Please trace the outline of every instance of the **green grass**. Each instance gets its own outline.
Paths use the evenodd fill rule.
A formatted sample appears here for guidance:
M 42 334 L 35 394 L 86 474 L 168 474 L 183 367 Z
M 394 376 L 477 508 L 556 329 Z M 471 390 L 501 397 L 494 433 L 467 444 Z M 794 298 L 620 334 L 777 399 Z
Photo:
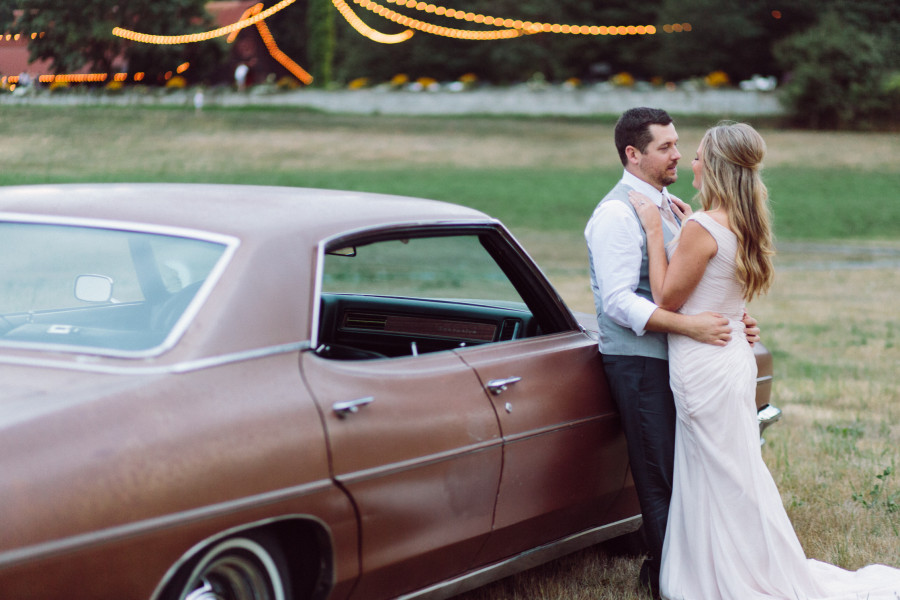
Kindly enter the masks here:
M 131 172 L 90 172 L 74 176 L 0 173 L 0 185 L 75 182 L 168 181 L 258 184 L 357 190 L 423 197 L 459 203 L 481 210 L 504 221 L 509 227 L 564 231 L 581 229 L 604 192 L 613 186 L 621 174 L 619 169 L 575 170 L 556 169 L 482 169 L 431 168 L 331 171 L 260 171 L 224 170 L 199 173 Z M 851 239 L 895 239 L 900 237 L 900 202 L 885 201 L 900 188 L 900 173 L 870 173 L 846 169 L 840 171 L 784 168 L 767 169 L 764 177 L 770 192 L 776 237 L 784 240 Z M 694 190 L 680 180 L 672 189 L 675 194 L 685 199 L 692 198 Z
M 288 109 L 212 110 L 198 116 L 190 109 L 1 106 L 0 117 L 0 186 L 26 183 L 156 181 L 264 184 L 364 190 L 448 200 L 475 207 L 503 220 L 525 244 L 571 307 L 592 312 L 582 229 L 594 206 L 619 177 L 622 170 L 612 149 L 612 119 L 403 118 L 328 115 Z M 839 260 L 822 249 L 840 249 L 846 239 L 860 257 L 844 252 L 844 261 L 865 260 L 865 248 L 884 248 L 899 256 L 900 206 L 893 196 L 900 187 L 900 142 L 895 134 L 838 134 L 786 131 L 769 126 L 761 130 L 770 150 L 764 174 L 770 192 L 778 241 L 823 241 L 827 243 L 779 247 L 778 272 L 772 292 L 748 307 L 762 325 L 764 343 L 773 351 L 775 368 L 774 402 L 785 411 L 782 421 L 767 431 L 763 451 L 807 555 L 853 569 L 874 561 L 900 566 L 897 465 L 900 461 L 900 388 L 897 377 L 900 270 L 891 264 L 878 268 L 824 268 L 818 263 Z M 593 548 L 464 595 L 460 600 L 599 600 L 645 600 L 635 587 L 640 560 Z M 681 179 L 672 190 L 684 199 L 693 197 L 688 162 L 703 132 L 703 123 L 678 120 L 683 157 Z
M 580 232 L 597 201 L 618 179 L 622 170 L 611 148 L 612 126 L 608 119 L 529 119 L 470 117 L 421 118 L 328 115 L 284 108 L 217 110 L 196 116 L 191 110 L 167 108 L 41 107 L 4 106 L 0 112 L 0 139 L 4 139 L 0 185 L 72 182 L 163 181 L 265 184 L 361 190 L 431 198 L 466 204 L 499 218 L 513 228 Z M 780 240 L 889 239 L 900 237 L 900 203 L 889 200 L 900 187 L 898 160 L 881 157 L 888 168 L 848 165 L 815 156 L 803 167 L 775 162 L 763 172 L 770 191 L 776 234 Z M 690 124 L 681 128 L 683 143 L 682 178 L 671 188 L 683 199 L 693 198 L 689 160 L 702 129 Z M 847 142 L 864 143 L 865 136 L 832 140 L 798 132 L 800 148 L 835 145 L 833 154 L 852 153 Z M 480 160 L 464 160 L 469 149 L 477 153 L 487 140 L 499 149 Z M 787 132 L 763 129 L 764 136 L 783 136 L 769 144 L 777 150 Z M 533 157 L 527 166 L 517 166 L 504 155 Z M 564 150 L 579 144 L 585 149 L 575 162 Z M 452 155 L 447 161 L 440 157 L 445 146 Z

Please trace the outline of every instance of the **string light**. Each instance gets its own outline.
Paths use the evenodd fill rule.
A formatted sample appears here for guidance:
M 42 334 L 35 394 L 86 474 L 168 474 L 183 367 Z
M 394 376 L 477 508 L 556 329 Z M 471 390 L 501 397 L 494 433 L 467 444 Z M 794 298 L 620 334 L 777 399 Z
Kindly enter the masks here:
M 309 86 L 313 81 L 312 75 L 310 74 L 282 51 L 278 47 L 265 21 L 258 21 L 255 24 L 267 50 L 271 56 L 299 80 Z M 242 19 L 252 16 L 260 12 L 264 6 L 261 2 L 246 10 Z M 226 41 L 230 43 L 236 38 L 236 32 L 229 35 Z
M 512 38 L 520 36 L 523 32 L 518 29 L 510 29 L 490 31 L 465 30 L 443 27 L 424 22 L 408 17 L 370 0 L 352 0 L 358 5 L 400 25 L 434 35 L 459 39 L 476 40 L 480 41 Z M 344 3 L 344 0 L 332 0 L 336 7 L 340 3 Z
M 435 15 L 513 30 L 514 34 L 510 31 L 492 32 L 449 29 L 423 23 L 426 28 L 417 27 L 411 23 L 422 23 L 399 14 L 370 0 L 352 0 L 357 4 L 383 17 L 410 27 L 431 33 L 464 39 L 506 39 L 524 34 L 547 33 L 582 35 L 652 35 L 656 33 L 656 27 L 652 25 L 624 26 L 605 27 L 601 26 L 573 25 L 524 21 L 463 11 L 414 0 L 385 0 L 386 2 Z M 479 33 L 487 36 L 470 35 Z M 457 32 L 465 32 L 459 36 Z
M 162 45 L 174 45 L 206 41 L 219 37 L 225 36 L 260 22 L 282 10 L 297 0 L 283 0 L 268 9 L 262 11 L 251 17 L 240 20 L 230 25 L 209 31 L 192 34 L 174 35 L 168 36 L 144 34 L 119 27 L 113 29 L 112 34 L 132 41 Z
M 667 24 L 663 26 L 663 31 L 666 33 L 676 33 L 689 32 L 693 29 L 690 23 L 676 23 L 674 24 Z
M 114 28 L 112 32 L 116 36 L 142 43 L 161 45 L 174 45 L 201 42 L 227 35 L 227 43 L 233 42 L 239 32 L 243 29 L 252 25 L 256 26 L 267 50 L 272 57 L 302 82 L 308 85 L 314 80 L 310 74 L 278 48 L 273 37 L 264 20 L 295 2 L 297 0 L 283 0 L 268 9 L 262 10 L 263 4 L 259 3 L 246 10 L 237 22 L 214 30 L 199 33 L 174 36 L 164 36 L 138 33 L 118 27 Z
M 374 29 L 365 24 L 353 11 L 344 0 L 332 0 L 333 5 L 345 19 L 357 32 L 371 40 L 379 43 L 388 44 L 394 44 L 403 42 L 409 39 L 415 33 L 408 29 L 403 32 L 396 34 L 385 34 Z

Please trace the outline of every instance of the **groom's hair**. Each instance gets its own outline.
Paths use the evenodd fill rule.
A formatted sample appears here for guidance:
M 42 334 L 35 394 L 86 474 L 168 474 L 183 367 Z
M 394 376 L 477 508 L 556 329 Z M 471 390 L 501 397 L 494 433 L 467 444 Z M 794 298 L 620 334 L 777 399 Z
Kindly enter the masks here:
M 623 166 L 628 165 L 625 150 L 628 146 L 633 146 L 643 153 L 653 138 L 649 130 L 650 125 L 668 125 L 674 121 L 665 110 L 639 107 L 630 109 L 621 116 L 616 124 L 614 137 L 616 148 Z

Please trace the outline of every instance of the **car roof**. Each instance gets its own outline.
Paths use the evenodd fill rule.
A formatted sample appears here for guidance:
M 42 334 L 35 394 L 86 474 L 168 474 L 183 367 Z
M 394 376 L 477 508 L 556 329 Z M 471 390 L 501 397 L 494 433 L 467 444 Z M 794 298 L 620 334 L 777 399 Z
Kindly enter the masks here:
M 482 212 L 451 203 L 375 193 L 286 187 L 218 184 L 144 183 L 70 184 L 0 187 L 0 212 L 51 216 L 55 218 L 98 219 L 193 229 L 231 235 L 241 238 L 289 232 L 306 236 L 313 243 L 328 237 L 355 229 L 394 223 L 453 221 L 483 221 L 492 220 Z

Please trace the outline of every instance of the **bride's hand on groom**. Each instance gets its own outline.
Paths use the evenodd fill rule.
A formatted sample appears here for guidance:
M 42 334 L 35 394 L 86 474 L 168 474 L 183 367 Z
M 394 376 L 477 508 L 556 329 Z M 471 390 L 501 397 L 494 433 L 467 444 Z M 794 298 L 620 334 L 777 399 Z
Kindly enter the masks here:
M 660 212 L 656 204 L 645 195 L 631 189 L 628 195 L 630 203 L 634 208 L 640 220 L 645 231 L 649 234 L 657 231 L 661 233 L 662 227 Z
M 688 204 L 680 199 L 670 194 L 669 196 L 672 201 L 670 206 L 672 207 L 673 212 L 679 220 L 681 222 L 692 215 L 693 211 L 692 207 Z

